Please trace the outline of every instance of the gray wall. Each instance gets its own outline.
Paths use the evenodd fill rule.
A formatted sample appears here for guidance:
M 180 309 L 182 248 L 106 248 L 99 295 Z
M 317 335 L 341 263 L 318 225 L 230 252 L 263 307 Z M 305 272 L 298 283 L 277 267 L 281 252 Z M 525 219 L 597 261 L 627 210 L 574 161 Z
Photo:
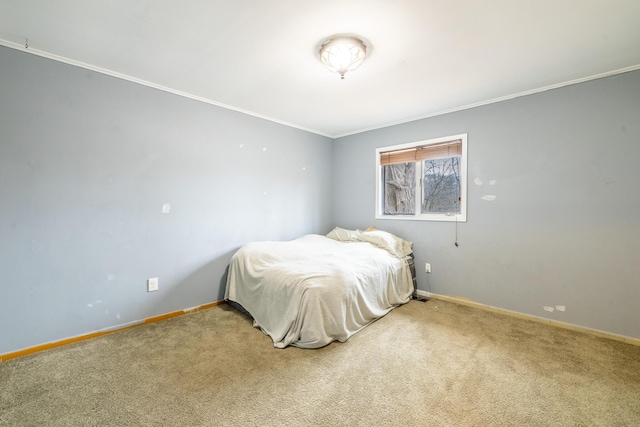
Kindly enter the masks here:
M 156 315 L 223 299 L 225 269 L 233 252 L 246 241 L 291 239 L 307 233 L 327 233 L 332 225 L 332 140 L 323 137 L 75 67 L 0 47 L 0 326 L 0 354 L 85 333 L 123 325 Z M 146 293 L 146 278 L 159 277 L 160 291 Z M 171 204 L 171 213 L 161 213 L 165 203 Z
M 634 72 L 481 107 L 347 137 L 335 141 L 312 134 L 78 68 L 0 47 L 0 326 L 0 354 L 85 333 L 121 326 L 149 317 L 222 299 L 225 270 L 232 253 L 246 241 L 291 239 L 307 233 L 325 233 L 335 225 L 351 228 L 381 227 L 413 241 L 418 265 L 432 263 L 433 272 L 428 276 L 418 267 L 420 290 L 466 298 L 494 306 L 631 337 L 640 337 L 640 315 L 635 306 L 640 297 L 636 268 L 640 259 L 640 192 L 635 188 L 640 178 L 640 72 Z M 459 247 L 455 247 L 456 224 L 374 220 L 374 154 L 377 147 L 466 132 L 469 136 L 469 222 L 457 226 Z M 160 277 L 160 292 L 146 293 L 146 278 Z M 566 312 L 545 312 L 543 306 L 567 305 Z M 487 194 L 496 195 L 495 202 L 481 200 Z M 171 213 L 161 213 L 165 203 L 171 203 Z
M 334 219 L 337 225 L 349 228 L 364 228 L 371 225 L 394 232 L 414 242 L 420 289 L 438 294 L 470 299 L 484 304 L 630 337 L 640 338 L 640 280 L 638 272 L 640 252 L 640 73 L 636 71 L 515 99 L 338 139 L 334 148 Z M 457 226 L 453 223 L 388 220 L 374 220 L 375 172 L 375 148 L 459 133 L 468 133 L 468 222 L 457 225 L 459 247 L 454 247 Z M 566 312 L 546 312 L 542 306 L 566 305 Z M 431 262 L 433 272 L 427 276 L 424 272 L 424 262 Z M 495 201 L 481 200 L 483 195 L 496 195 Z

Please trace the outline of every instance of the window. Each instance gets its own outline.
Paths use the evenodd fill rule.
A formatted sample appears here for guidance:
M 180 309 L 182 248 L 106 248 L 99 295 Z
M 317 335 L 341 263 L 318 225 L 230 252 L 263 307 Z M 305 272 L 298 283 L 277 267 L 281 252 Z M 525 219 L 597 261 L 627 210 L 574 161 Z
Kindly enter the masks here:
M 376 149 L 376 219 L 399 219 L 466 222 L 466 150 L 467 134 L 451 136 Z

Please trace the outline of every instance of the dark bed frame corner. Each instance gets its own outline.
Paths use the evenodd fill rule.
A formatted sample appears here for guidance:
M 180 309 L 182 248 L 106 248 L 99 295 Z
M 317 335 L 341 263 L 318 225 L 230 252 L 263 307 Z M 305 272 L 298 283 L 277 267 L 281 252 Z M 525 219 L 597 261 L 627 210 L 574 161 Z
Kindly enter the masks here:
M 417 290 L 417 281 L 415 265 L 414 260 L 414 255 L 412 252 L 407 258 L 407 262 L 409 266 L 412 278 L 413 285 L 414 287 L 414 291 L 411 299 L 421 302 L 427 302 L 429 298 L 425 298 L 418 295 Z

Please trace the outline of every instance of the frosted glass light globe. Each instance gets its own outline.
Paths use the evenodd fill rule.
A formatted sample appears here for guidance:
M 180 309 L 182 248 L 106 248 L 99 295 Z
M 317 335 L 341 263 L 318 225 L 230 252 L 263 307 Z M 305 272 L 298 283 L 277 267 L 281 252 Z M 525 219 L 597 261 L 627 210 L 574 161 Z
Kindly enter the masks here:
M 366 46 L 362 40 L 354 37 L 337 37 L 324 42 L 320 49 L 320 59 L 330 71 L 339 73 L 342 79 L 344 79 L 344 74 L 348 71 L 352 71 L 358 68 L 364 60 L 366 55 Z

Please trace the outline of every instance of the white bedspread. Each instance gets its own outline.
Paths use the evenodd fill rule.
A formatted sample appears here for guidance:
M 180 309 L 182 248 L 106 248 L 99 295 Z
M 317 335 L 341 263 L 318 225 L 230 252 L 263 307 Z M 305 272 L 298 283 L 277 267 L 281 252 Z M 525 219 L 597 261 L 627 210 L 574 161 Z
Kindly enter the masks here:
M 283 348 L 289 345 L 306 348 L 322 347 L 336 340 L 343 342 L 368 324 L 384 315 L 396 306 L 410 301 L 413 290 L 411 275 L 407 262 L 367 242 L 342 242 L 318 235 L 307 235 L 289 242 L 258 242 L 245 245 L 232 257 L 229 269 L 225 298 L 240 304 L 254 317 L 254 325 L 272 338 L 275 347 Z

